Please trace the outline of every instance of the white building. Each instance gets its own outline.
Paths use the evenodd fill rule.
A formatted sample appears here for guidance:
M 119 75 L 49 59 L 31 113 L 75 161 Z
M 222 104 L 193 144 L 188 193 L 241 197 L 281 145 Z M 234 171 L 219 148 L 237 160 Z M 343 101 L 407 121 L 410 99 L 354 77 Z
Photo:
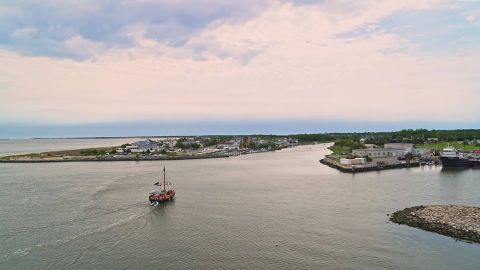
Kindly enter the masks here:
M 349 159 L 343 158 L 341 159 L 340 160 L 340 164 L 349 165 L 356 165 L 363 164 L 367 161 L 366 160 L 365 158 L 359 158 Z
M 366 156 L 373 157 L 381 157 L 398 156 L 402 156 L 406 154 L 407 153 L 406 151 L 401 149 L 383 148 L 376 148 L 372 149 L 356 149 L 352 150 L 352 154 L 358 157 L 362 157 Z

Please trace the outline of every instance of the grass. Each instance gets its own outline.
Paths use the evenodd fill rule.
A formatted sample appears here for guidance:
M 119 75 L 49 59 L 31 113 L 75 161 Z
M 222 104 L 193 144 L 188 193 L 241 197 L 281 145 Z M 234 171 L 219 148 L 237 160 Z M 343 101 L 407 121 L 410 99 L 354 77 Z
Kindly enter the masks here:
M 338 146 L 334 145 L 328 148 L 328 149 L 332 151 L 333 153 L 329 155 L 334 155 L 349 154 L 351 151 L 353 149 L 347 146 Z
M 441 151 L 443 148 L 447 148 L 448 146 L 453 147 L 457 149 L 461 149 L 462 150 L 471 152 L 471 151 L 480 149 L 480 146 L 472 145 L 469 144 L 465 145 L 461 142 L 441 142 L 437 143 L 416 144 L 414 148 L 426 148 L 432 150 L 437 150 Z
M 332 151 L 334 153 L 329 154 L 328 157 L 338 160 L 341 158 L 347 158 L 350 153 L 352 149 L 351 147 L 345 146 L 336 146 L 334 145 L 328 148 L 328 149 Z

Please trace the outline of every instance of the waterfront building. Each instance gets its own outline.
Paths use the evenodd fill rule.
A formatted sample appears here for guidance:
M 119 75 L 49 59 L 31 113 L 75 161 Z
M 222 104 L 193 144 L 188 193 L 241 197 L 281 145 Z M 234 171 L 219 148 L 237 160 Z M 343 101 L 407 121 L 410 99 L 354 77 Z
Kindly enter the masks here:
M 384 148 L 374 148 L 370 149 L 356 149 L 352 150 L 352 154 L 355 156 L 360 157 L 368 156 L 369 157 L 381 157 L 398 156 L 402 156 L 406 154 L 407 153 L 406 151 L 402 149 Z
M 341 158 L 340 160 L 340 164 L 347 165 L 356 165 L 363 164 L 367 161 L 366 160 L 365 158 L 355 158 L 351 159 Z
M 152 140 L 148 139 L 144 141 L 139 141 L 132 144 L 138 147 L 135 149 L 131 149 L 132 152 L 145 152 L 149 151 L 151 152 L 159 150 L 159 147 L 157 143 Z

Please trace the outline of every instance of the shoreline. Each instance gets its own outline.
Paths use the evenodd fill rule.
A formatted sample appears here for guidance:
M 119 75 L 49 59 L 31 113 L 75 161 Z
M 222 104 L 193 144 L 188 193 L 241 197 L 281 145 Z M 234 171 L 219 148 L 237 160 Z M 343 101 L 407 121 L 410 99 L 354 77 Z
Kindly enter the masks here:
M 218 154 L 220 155 L 188 156 L 158 156 L 122 157 L 121 158 L 115 157 L 88 157 L 65 159 L 61 158 L 47 159 L 22 159 L 12 160 L 0 159 L 0 163 L 47 163 L 70 162 L 105 162 L 128 161 L 145 161 L 168 160 L 178 160 L 201 159 L 222 158 L 226 158 L 237 155 Z
M 480 207 L 475 207 L 455 205 L 431 205 L 427 206 L 416 206 L 397 211 L 392 214 L 390 218 L 390 221 L 397 224 L 413 227 L 451 237 L 455 239 L 471 243 L 476 243 L 480 244 Z
M 299 146 L 298 140 L 295 141 L 289 138 L 259 138 L 255 137 L 241 138 L 228 138 L 224 139 L 210 138 L 187 138 L 179 138 L 175 137 L 173 141 L 154 141 L 150 139 L 141 141 L 114 146 L 94 146 L 90 148 L 79 148 L 82 146 L 74 146 L 69 149 L 31 152 L 22 151 L 26 153 L 8 154 L 0 156 L 0 163 L 39 163 L 62 162 L 91 162 L 114 161 L 141 161 L 164 160 L 177 160 L 223 158 L 241 155 L 275 151 L 291 147 Z M 89 139 L 100 139 L 97 137 Z M 164 135 L 160 138 L 167 138 Z M 116 142 L 117 145 L 122 142 Z
M 192 160 L 203 159 L 226 158 L 244 155 L 258 154 L 259 153 L 274 152 L 285 148 L 270 150 L 261 150 L 246 152 L 229 152 L 219 153 L 183 155 L 150 155 L 140 156 L 127 155 L 119 156 L 103 156 L 99 157 L 95 156 L 69 156 L 41 157 L 42 158 L 32 157 L 18 159 L 11 159 L 12 156 L 7 156 L 8 159 L 0 157 L 0 163 L 47 163 L 70 162 L 106 162 L 129 161 L 146 161 L 169 160 Z M 79 151 L 77 150 L 69 150 L 72 151 Z

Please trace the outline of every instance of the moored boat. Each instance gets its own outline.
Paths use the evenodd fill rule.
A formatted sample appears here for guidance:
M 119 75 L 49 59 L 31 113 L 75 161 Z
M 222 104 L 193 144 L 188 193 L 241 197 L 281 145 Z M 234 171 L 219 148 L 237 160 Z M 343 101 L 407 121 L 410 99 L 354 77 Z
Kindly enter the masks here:
M 477 158 L 469 157 L 464 154 L 456 149 L 452 148 L 444 148 L 440 155 L 440 157 L 443 167 L 460 168 L 464 168 L 479 167 L 480 165 L 480 160 Z
M 163 173 L 163 184 L 159 181 L 155 183 L 154 182 L 155 189 L 150 192 L 149 196 L 149 200 L 152 206 L 153 205 L 157 205 L 164 202 L 170 201 L 175 199 L 175 190 L 171 187 L 171 183 L 167 182 L 166 171 L 165 167 L 164 166 Z

